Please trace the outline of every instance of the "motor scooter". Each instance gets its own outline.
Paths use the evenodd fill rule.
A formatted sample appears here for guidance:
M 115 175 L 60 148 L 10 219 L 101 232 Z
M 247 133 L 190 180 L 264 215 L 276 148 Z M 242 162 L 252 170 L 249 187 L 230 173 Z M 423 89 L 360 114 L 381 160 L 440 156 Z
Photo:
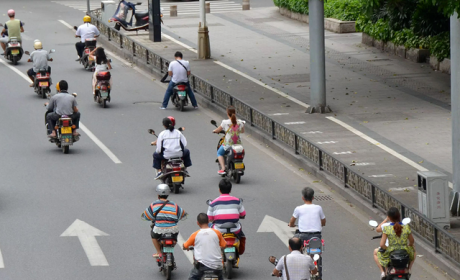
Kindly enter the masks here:
M 396 250 L 390 253 L 390 261 L 388 265 L 385 269 L 386 273 L 386 280 L 397 280 L 395 279 L 404 280 L 409 280 L 411 276 L 409 272 L 410 259 L 409 255 L 406 250 Z M 369 224 L 374 230 L 379 225 L 377 221 L 371 220 L 370 219 Z M 411 218 L 404 218 L 401 223 L 402 225 L 406 225 L 411 222 Z M 372 240 L 377 239 L 381 239 L 382 235 L 372 237 Z M 379 252 L 384 253 L 385 249 L 379 248 Z
M 219 280 L 219 276 L 218 275 L 217 270 L 208 270 L 210 271 L 205 271 L 203 276 L 202 276 L 201 280 Z M 187 249 L 193 251 L 195 247 L 191 246 Z M 194 265 L 196 265 L 196 261 L 194 258 Z
M 268 259 L 270 263 L 274 264 L 275 266 L 276 267 L 279 261 L 280 260 L 273 256 L 270 256 Z M 313 260 L 315 264 L 316 267 L 317 265 L 317 261 L 319 260 L 320 256 L 317 254 L 316 253 L 313 257 Z M 282 272 L 280 272 L 278 278 L 281 279 L 282 279 Z M 312 275 L 311 280 L 316 278 L 316 275 Z M 272 273 L 271 276 L 277 276 Z M 315 278 L 313 278 L 314 276 Z
M 97 41 L 96 36 L 97 38 L 96 34 L 94 34 L 94 38 L 91 38 L 85 39 L 85 47 L 83 52 L 82 55 L 79 60 L 76 60 L 81 64 L 82 64 L 85 69 L 91 71 L 95 71 L 95 62 L 93 58 L 89 55 L 96 47 Z M 76 26 L 74 26 L 74 29 L 76 30 L 79 28 Z M 76 36 L 79 37 L 81 36 Z
M 24 53 L 21 41 L 16 37 L 11 37 L 6 45 L 6 49 L 4 53 L 5 58 L 13 63 L 13 65 L 17 65 Z M 0 27 L 3 27 L 3 24 L 0 24 Z M 24 27 L 24 22 L 23 25 Z
M 130 31 L 149 30 L 149 11 L 144 11 L 136 12 L 136 6 L 143 4 L 140 2 L 135 3 L 129 2 L 124 1 L 126 0 L 121 0 L 119 3 L 116 11 L 112 18 L 108 22 L 115 22 L 115 29 L 119 31 L 121 27 L 126 31 Z M 133 16 L 136 19 L 133 26 Z M 160 14 L 161 18 L 163 15 L 161 12 Z M 163 23 L 162 18 L 160 23 Z M 129 15 L 130 11 L 132 13 Z
M 48 98 L 49 100 L 51 93 L 51 88 L 52 82 L 49 69 L 39 69 L 34 78 L 34 89 L 35 93 L 42 97 L 43 99 Z M 49 52 L 49 54 L 53 53 L 56 51 L 52 48 Z M 27 51 L 23 52 L 27 55 L 31 54 Z M 52 59 L 48 61 L 53 61 Z M 34 62 L 32 61 L 27 61 L 30 62 Z

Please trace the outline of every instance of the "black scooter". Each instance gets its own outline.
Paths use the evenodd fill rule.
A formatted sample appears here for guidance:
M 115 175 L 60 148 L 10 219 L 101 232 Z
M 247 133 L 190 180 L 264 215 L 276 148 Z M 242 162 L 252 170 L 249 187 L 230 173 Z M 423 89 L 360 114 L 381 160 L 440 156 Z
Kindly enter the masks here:
M 122 27 L 126 31 L 130 31 L 149 30 L 149 11 L 144 11 L 136 12 L 136 6 L 141 5 L 141 2 L 133 3 L 122 0 L 119 3 L 116 11 L 112 18 L 108 22 L 115 22 L 115 29 L 119 31 Z M 133 16 L 136 19 L 133 25 Z M 132 11 L 130 16 L 128 15 L 129 11 Z M 161 18 L 163 15 L 161 12 L 160 14 Z M 164 22 L 161 20 L 162 24 Z

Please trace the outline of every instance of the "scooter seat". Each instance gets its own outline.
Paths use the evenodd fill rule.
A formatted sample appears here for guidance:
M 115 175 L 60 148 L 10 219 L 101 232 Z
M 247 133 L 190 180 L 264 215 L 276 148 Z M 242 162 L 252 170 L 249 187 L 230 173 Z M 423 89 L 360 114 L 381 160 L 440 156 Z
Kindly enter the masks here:
M 139 11 L 141 12 L 136 12 L 135 15 L 136 20 L 141 19 L 145 17 L 149 16 L 149 12 L 147 11 Z
M 224 229 L 228 229 L 237 228 L 237 225 L 234 223 L 229 222 L 225 223 L 221 225 L 219 225 L 219 228 Z

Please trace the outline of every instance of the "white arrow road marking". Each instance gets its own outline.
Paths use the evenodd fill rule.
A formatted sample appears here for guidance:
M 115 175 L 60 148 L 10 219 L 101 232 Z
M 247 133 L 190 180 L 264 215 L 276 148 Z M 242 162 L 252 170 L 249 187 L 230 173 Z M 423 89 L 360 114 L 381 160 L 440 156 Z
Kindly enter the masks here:
M 123 163 L 101 142 L 81 121 L 80 123 L 80 128 L 101 148 L 114 163 L 118 164 Z M 2 59 L 0 59 L 0 62 L 12 70 L 20 76 L 30 83 L 30 80 L 28 76 Z
M 97 241 L 95 236 L 108 236 L 108 234 L 78 219 L 76 219 L 61 235 L 61 237 L 78 237 L 79 240 L 86 254 L 91 266 L 109 266 L 108 262 Z
M 273 232 L 287 247 L 289 246 L 288 241 L 288 240 L 294 236 L 294 232 L 292 228 L 288 227 L 288 223 L 277 219 L 268 215 L 266 215 L 263 220 L 258 229 L 257 232 Z
M 183 245 L 184 244 L 186 240 L 179 234 L 177 238 L 177 244 L 179 247 L 179 249 L 183 251 L 185 254 L 187 258 L 192 264 L 194 263 L 193 252 L 193 251 L 182 250 Z
M 5 267 L 4 264 L 3 257 L 0 249 L 0 268 L 4 268 Z

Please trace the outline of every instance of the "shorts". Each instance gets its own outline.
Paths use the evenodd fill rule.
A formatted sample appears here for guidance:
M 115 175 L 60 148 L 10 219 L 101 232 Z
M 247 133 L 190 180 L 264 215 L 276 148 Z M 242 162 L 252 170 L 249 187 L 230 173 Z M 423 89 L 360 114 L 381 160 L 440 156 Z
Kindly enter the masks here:
M 217 154 L 217 156 L 224 156 L 226 152 L 226 150 L 225 150 L 223 145 L 218 149 Z
M 30 68 L 27 72 L 28 76 L 33 77 L 37 76 L 36 75 L 36 72 L 32 69 L 34 68 Z
M 157 233 L 154 233 L 152 230 L 151 232 L 151 238 L 153 239 L 157 239 L 157 240 L 161 238 L 161 234 Z

